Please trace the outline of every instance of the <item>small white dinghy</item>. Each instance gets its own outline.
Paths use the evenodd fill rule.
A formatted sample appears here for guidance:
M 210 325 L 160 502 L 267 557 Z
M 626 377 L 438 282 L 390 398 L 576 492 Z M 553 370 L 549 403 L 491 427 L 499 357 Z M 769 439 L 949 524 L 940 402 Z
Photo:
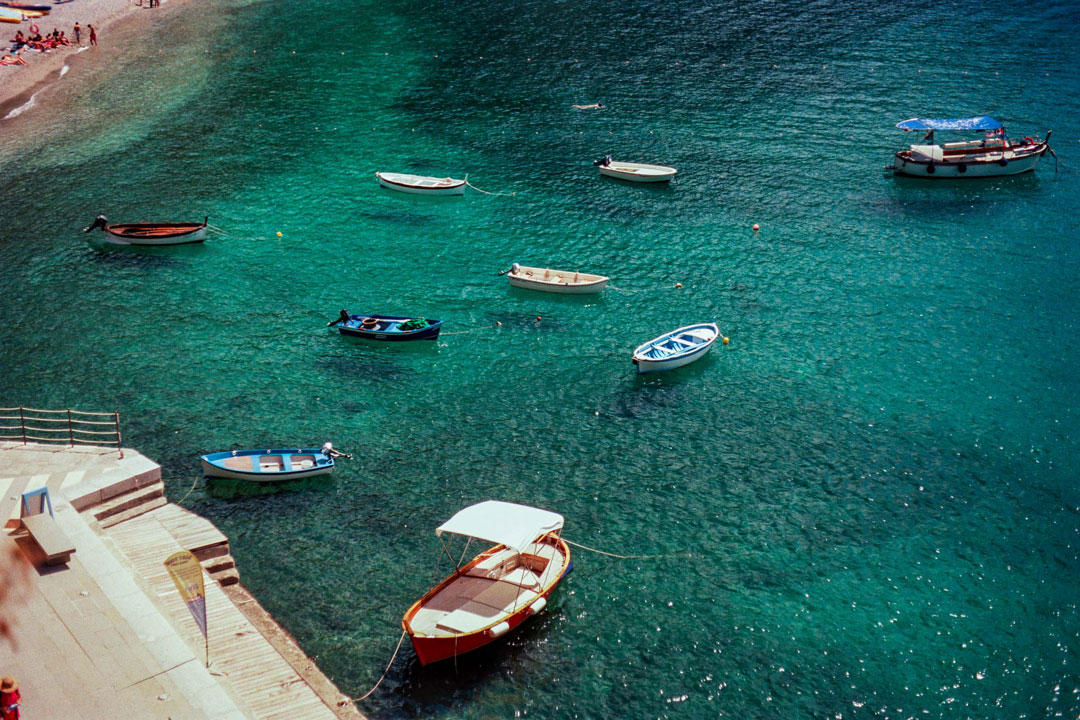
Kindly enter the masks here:
M 508 273 L 508 280 L 513 287 L 560 294 L 591 294 L 603 292 L 609 279 L 605 276 L 571 271 L 525 266 L 514 263 Z
M 633 352 L 632 361 L 636 366 L 638 374 L 669 370 L 686 365 L 699 359 L 707 354 L 719 335 L 718 326 L 714 323 L 702 323 L 683 327 L 660 336 L 641 345 Z
M 377 172 L 376 175 L 382 187 L 407 193 L 418 194 L 447 196 L 452 195 L 464 195 L 466 180 L 446 177 L 442 178 L 431 177 L 397 173 Z
M 668 182 L 678 173 L 676 168 L 658 165 L 615 161 L 608 155 L 602 159 L 594 162 L 602 175 L 635 182 Z

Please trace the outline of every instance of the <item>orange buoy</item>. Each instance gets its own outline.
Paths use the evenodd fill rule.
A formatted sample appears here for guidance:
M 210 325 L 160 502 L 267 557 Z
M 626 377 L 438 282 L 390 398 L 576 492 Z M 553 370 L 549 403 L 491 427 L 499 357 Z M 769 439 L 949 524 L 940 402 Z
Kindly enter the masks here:
M 723 336 L 722 341 L 725 345 L 729 343 L 729 339 L 727 336 Z
M 681 289 L 683 287 L 682 283 L 677 282 L 674 287 L 677 289 Z
M 759 226 L 756 222 L 752 227 L 753 231 L 757 232 L 758 230 L 759 232 Z

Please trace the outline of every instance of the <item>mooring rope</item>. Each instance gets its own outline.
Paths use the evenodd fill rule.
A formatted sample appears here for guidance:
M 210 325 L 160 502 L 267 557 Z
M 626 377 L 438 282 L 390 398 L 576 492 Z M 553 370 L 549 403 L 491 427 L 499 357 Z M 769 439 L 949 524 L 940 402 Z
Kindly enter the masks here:
M 377 689 L 388 673 L 399 651 L 406 634 L 406 630 L 403 630 L 391 659 L 379 679 L 371 689 L 366 693 L 364 695 L 357 698 L 348 698 L 354 702 L 358 702 L 363 700 L 370 696 Z
M 496 324 L 475 326 L 464 330 L 446 333 L 440 333 L 440 337 L 444 336 L 455 335 L 468 334 L 477 330 L 497 327 L 501 324 L 497 323 Z
M 659 286 L 655 288 L 633 289 L 629 289 L 617 287 L 609 283 L 605 287 L 619 292 L 636 293 L 648 290 L 654 290 L 658 289 L 662 290 L 669 289 L 682 289 L 682 283 L 677 283 L 673 285 L 669 285 Z
M 507 196 L 511 197 L 516 195 L 516 192 L 506 193 L 499 193 L 486 191 L 477 187 L 468 181 L 467 176 L 464 183 L 472 189 L 487 195 L 494 196 Z
M 661 555 L 621 555 L 600 550 L 583 545 L 569 540 L 564 537 L 563 540 L 568 544 L 584 550 L 619 559 L 668 559 L 680 557 L 692 557 L 691 553 L 683 554 Z
M 195 480 L 194 480 L 190 489 L 181 500 L 177 501 L 176 505 L 182 505 L 183 501 L 187 499 L 193 491 L 198 481 L 198 476 L 196 476 Z
M 239 240 L 243 240 L 250 239 L 233 235 L 229 233 L 218 227 L 211 224 L 207 224 L 207 229 L 216 234 L 233 239 Z M 251 239 L 259 239 L 257 238 L 250 238 Z

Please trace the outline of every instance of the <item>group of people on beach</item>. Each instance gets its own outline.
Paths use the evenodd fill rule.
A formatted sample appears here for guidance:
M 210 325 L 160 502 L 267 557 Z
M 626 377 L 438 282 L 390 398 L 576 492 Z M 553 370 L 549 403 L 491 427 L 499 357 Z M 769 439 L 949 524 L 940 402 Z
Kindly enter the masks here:
M 76 23 L 73 29 L 74 40 L 69 39 L 64 31 L 55 27 L 52 32 L 42 36 L 36 24 L 31 26 L 29 35 L 24 35 L 22 30 L 18 30 L 12 39 L 13 43 L 6 56 L 0 57 L 0 65 L 27 64 L 25 59 L 21 57 L 24 51 L 28 49 L 44 52 L 68 46 L 81 45 L 83 29 L 80 24 Z M 97 45 L 97 37 L 96 30 L 92 24 L 85 27 L 90 45 Z

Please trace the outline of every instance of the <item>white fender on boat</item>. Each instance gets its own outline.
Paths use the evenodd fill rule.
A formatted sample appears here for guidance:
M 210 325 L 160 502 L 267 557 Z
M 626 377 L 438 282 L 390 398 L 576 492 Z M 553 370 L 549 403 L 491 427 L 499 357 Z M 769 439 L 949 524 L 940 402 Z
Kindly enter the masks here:
M 493 627 L 489 629 L 489 633 L 493 638 L 498 637 L 504 634 L 510 630 L 508 622 L 504 621 Z
M 547 603 L 546 598 L 540 596 L 529 608 L 532 614 L 536 614 L 540 612 L 545 608 Z

